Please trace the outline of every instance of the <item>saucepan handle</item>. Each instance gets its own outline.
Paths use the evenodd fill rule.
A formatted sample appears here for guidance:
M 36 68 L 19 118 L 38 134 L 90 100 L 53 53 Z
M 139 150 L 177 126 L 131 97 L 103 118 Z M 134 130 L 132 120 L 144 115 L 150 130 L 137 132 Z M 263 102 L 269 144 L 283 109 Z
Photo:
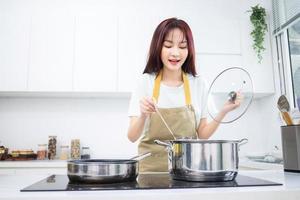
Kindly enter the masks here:
M 131 160 L 134 160 L 139 161 L 149 156 L 151 156 L 151 152 L 146 152 L 146 153 L 136 156 L 132 157 Z
M 163 142 L 159 140 L 154 140 L 154 144 L 155 143 L 161 146 L 164 146 L 168 149 L 166 150 L 171 150 L 172 149 L 172 145 L 169 143 Z
M 247 143 L 248 143 L 248 139 L 246 138 L 241 139 L 238 143 L 239 143 L 238 146 L 239 147 Z

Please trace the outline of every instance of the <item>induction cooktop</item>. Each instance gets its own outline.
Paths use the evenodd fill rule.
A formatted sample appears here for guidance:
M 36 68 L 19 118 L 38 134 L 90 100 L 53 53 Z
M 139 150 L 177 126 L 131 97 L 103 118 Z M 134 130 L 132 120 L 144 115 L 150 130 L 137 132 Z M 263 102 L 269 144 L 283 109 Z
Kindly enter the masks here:
M 67 175 L 52 175 L 40 181 L 21 190 L 21 192 L 30 192 L 53 191 L 85 191 L 108 190 L 129 190 L 152 189 L 173 189 L 196 188 L 205 188 L 228 187 L 265 186 L 277 186 L 282 184 L 264 180 L 241 175 L 237 175 L 234 181 L 218 182 L 194 182 L 174 180 L 167 174 L 141 174 L 137 177 L 136 181 L 119 183 L 101 184 L 78 184 L 70 183 Z

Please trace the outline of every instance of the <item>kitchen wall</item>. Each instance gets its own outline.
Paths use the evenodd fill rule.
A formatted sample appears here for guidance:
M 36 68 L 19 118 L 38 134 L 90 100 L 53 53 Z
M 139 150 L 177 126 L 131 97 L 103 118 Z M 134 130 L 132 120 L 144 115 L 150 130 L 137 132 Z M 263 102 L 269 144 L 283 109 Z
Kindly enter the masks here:
M 280 146 L 280 121 L 276 106 L 276 98 L 278 94 L 278 81 L 276 64 L 273 68 L 273 58 L 275 54 L 270 45 L 274 45 L 269 32 L 266 38 L 266 50 L 263 63 L 259 66 L 252 51 L 249 33 L 251 27 L 248 21 L 249 14 L 245 12 L 258 3 L 267 9 L 269 22 L 271 18 L 271 1 L 257 0 L 250 1 L 222 0 L 207 1 L 203 0 L 171 1 L 148 0 L 100 1 L 36 1 L 32 0 L 20 1 L 6 1 L 0 0 L 0 13 L 21 13 L 29 17 L 43 15 L 47 13 L 54 15 L 58 13 L 65 13 L 71 15 L 85 15 L 102 12 L 108 15 L 122 16 L 128 14 L 141 19 L 145 15 L 153 15 L 157 22 L 164 17 L 177 16 L 187 20 L 194 31 L 195 42 L 198 46 L 197 55 L 198 70 L 210 80 L 224 68 L 234 65 L 245 67 L 253 77 L 256 89 L 255 98 L 248 112 L 239 120 L 231 124 L 221 125 L 212 138 L 217 139 L 240 139 L 245 137 L 249 139 L 249 143 L 241 148 L 241 154 L 271 151 L 274 145 Z M 126 157 L 136 154 L 136 145 L 128 142 L 126 134 L 128 125 L 127 109 L 130 95 L 121 95 L 117 92 L 113 95 L 101 95 L 101 91 L 94 95 L 64 95 L 48 93 L 24 93 L 16 91 L 12 96 L 0 91 L 0 139 L 4 145 L 14 149 L 31 148 L 36 150 L 38 143 L 47 143 L 48 135 L 57 135 L 59 144 L 68 144 L 72 138 L 80 138 L 83 146 L 89 146 L 93 157 Z M 138 68 L 128 73 L 131 69 L 127 64 L 131 62 L 119 56 L 115 63 L 118 71 L 115 75 L 117 91 L 122 91 L 122 82 L 125 86 L 127 81 L 123 73 L 127 73 L 133 83 L 143 67 L 148 46 L 143 44 L 139 50 L 135 49 L 125 42 L 128 46 L 123 53 L 128 57 L 132 56 L 133 63 L 140 64 Z M 231 22 L 238 25 L 237 32 L 231 32 L 237 36 L 236 40 L 226 41 L 226 25 L 223 30 L 215 30 L 218 26 Z M 210 35 L 210 30 L 214 38 L 209 38 L 205 41 L 201 41 L 201 33 Z M 152 24 L 148 27 L 146 35 L 150 37 L 155 26 Z M 130 52 L 142 52 L 137 60 Z M 28 79 L 24 90 L 28 89 Z M 229 52 L 220 51 L 229 48 Z M 231 33 L 227 37 L 232 38 Z M 119 48 L 118 54 L 122 54 Z M 215 21 L 219 24 L 214 26 Z M 217 21 L 221 19 L 225 21 Z
M 0 98 L 0 116 L 1 140 L 4 145 L 14 149 L 30 148 L 36 149 L 38 144 L 43 143 L 47 143 L 48 135 L 58 135 L 58 144 L 69 144 L 70 139 L 80 138 L 83 146 L 90 146 L 93 155 L 101 157 L 112 156 L 128 156 L 136 154 L 136 145 L 129 142 L 126 135 L 128 124 L 127 114 L 128 98 Z M 217 139 L 239 139 L 247 137 L 250 142 L 241 149 L 243 153 L 248 151 L 255 152 L 263 152 L 268 151 L 271 145 L 278 144 L 279 140 L 279 124 L 272 115 L 273 105 L 266 106 L 273 100 L 267 99 L 255 100 L 247 113 L 239 120 L 231 124 L 225 124 L 221 126 L 212 138 Z

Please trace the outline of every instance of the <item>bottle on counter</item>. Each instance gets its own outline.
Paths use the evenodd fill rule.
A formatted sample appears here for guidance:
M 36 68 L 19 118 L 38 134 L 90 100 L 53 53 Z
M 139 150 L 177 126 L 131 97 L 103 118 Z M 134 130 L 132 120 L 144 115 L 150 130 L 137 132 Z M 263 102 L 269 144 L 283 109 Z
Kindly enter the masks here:
M 55 159 L 56 153 L 56 152 L 57 136 L 49 136 L 48 145 L 48 159 L 51 160 Z
M 69 146 L 67 145 L 61 145 L 60 147 L 61 149 L 60 160 L 68 160 L 69 158 Z
M 82 159 L 90 159 L 90 148 L 88 147 L 82 147 L 81 158 Z
M 45 160 L 47 157 L 47 144 L 38 144 L 37 157 L 38 160 Z
M 71 140 L 71 159 L 80 159 L 80 140 L 78 139 L 75 139 Z

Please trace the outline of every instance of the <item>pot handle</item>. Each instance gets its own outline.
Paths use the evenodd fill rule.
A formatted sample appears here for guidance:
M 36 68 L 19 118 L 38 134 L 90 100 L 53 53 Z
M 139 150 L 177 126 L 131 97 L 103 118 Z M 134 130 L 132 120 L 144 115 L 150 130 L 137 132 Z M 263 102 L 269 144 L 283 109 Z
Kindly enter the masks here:
M 161 146 L 165 146 L 168 150 L 171 149 L 172 149 L 172 145 L 169 143 L 163 142 L 159 140 L 154 140 L 154 143 L 160 145 Z
M 136 156 L 132 157 L 131 160 L 134 160 L 139 161 L 149 156 L 151 156 L 151 152 L 146 152 L 146 153 Z
M 248 143 L 248 139 L 246 138 L 241 139 L 238 143 L 239 143 L 238 146 L 239 147 L 247 143 Z

